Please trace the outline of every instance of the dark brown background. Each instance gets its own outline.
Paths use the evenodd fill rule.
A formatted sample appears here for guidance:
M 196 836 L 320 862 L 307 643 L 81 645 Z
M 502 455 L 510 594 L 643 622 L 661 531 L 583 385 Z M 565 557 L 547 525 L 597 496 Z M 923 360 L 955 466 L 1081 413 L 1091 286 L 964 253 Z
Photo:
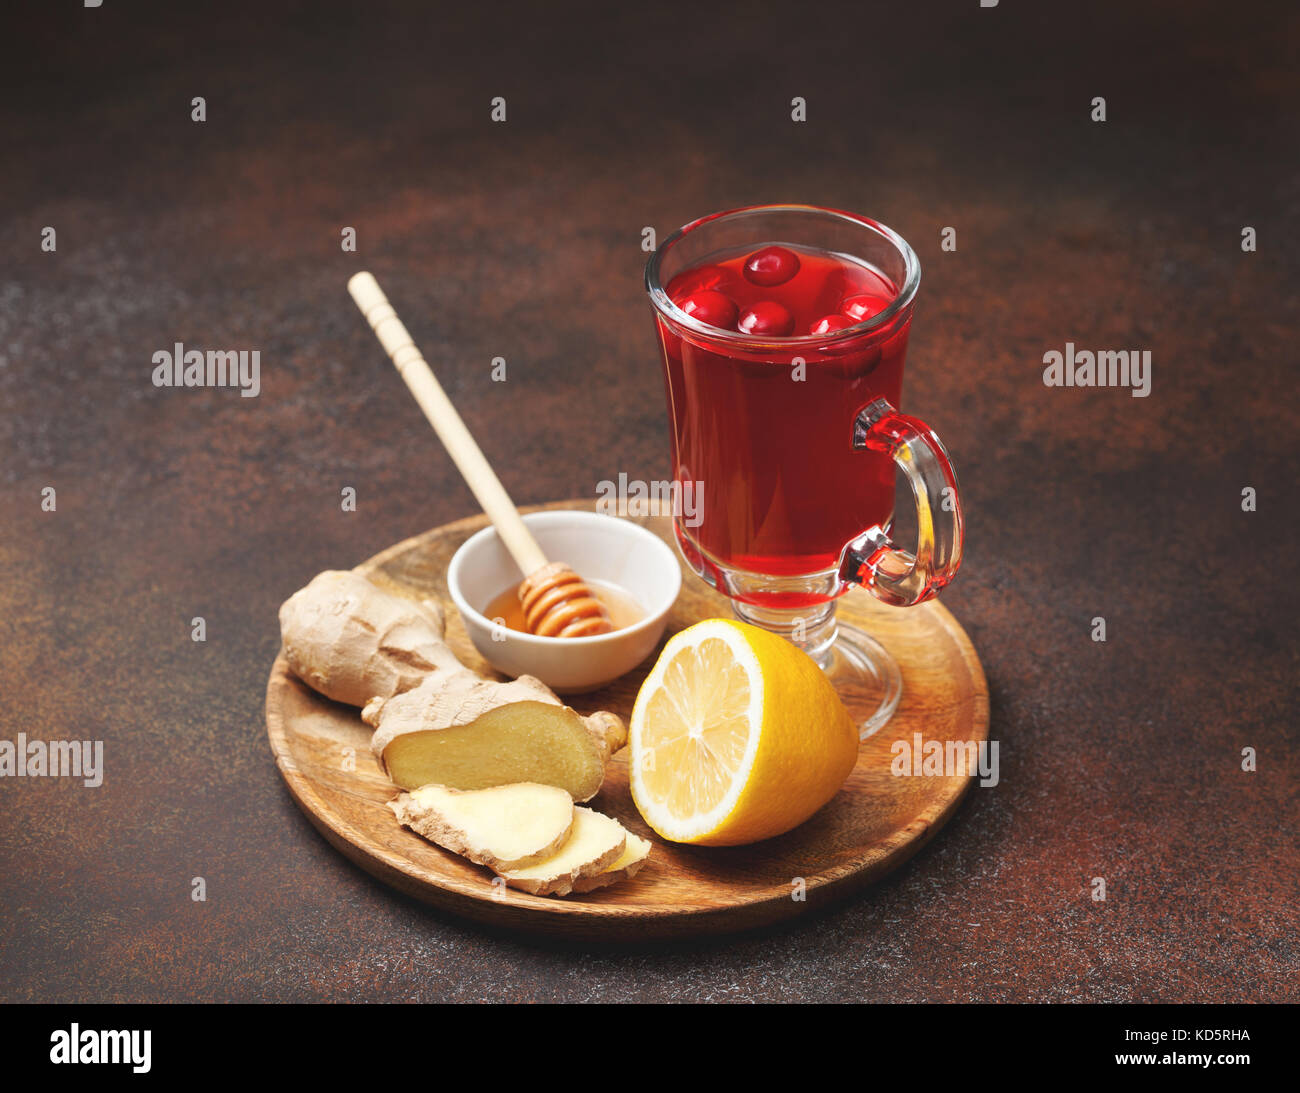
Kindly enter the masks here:
M 106 740 L 106 784 L 94 791 L 54 780 L 0 781 L 0 997 L 10 1000 L 1251 1000 L 1297 999 L 1296 482 L 1297 16 L 1257 4 L 934 4 L 590 7 L 527 22 L 498 5 L 286 4 L 123 4 L 66 4 L 6 8 L 0 81 L 1 702 L 4 735 Z M 965 570 L 945 597 L 984 657 L 1002 784 L 974 792 L 944 833 L 906 867 L 852 902 L 775 932 L 699 945 L 599 951 L 487 935 L 388 891 L 329 848 L 294 807 L 273 766 L 262 727 L 263 685 L 277 646 L 276 606 L 320 568 L 350 566 L 397 540 L 471 512 L 474 504 L 343 290 L 355 268 L 374 269 L 520 504 L 593 494 L 600 478 L 667 476 L 667 431 L 638 245 L 643 225 L 664 233 L 705 212 L 760 201 L 807 201 L 879 216 L 914 243 L 924 268 L 905 407 L 935 424 L 957 460 L 970 521 Z M 151 353 L 173 345 L 262 350 L 263 394 L 152 388 Z M 1043 388 L 1041 356 L 1065 344 L 1153 351 L 1153 394 Z M 508 123 L 489 122 L 491 96 L 508 98 Z M 509 360 L 509 383 L 489 382 L 491 357 Z M 359 254 L 340 252 L 342 226 L 358 229 Z M 340 513 L 339 489 L 357 488 L 359 512 Z M 808 99 L 807 124 L 789 121 L 791 96 Z M 39 251 L 42 226 L 57 227 L 58 253 Z M 1258 229 L 1259 253 L 1240 251 L 1242 226 Z M 1107 97 L 1109 121 L 1089 121 L 1092 96 Z M 58 513 L 39 511 L 43 486 L 58 488 Z M 1258 749 L 1258 773 L 1238 769 L 1244 745 Z M 190 641 L 192 616 L 207 617 L 207 644 Z M 207 123 L 190 122 L 192 96 L 207 97 Z M 208 902 L 190 902 L 192 876 L 207 878 Z M 1241 512 L 1242 487 L 1259 490 L 1259 512 Z M 1088 637 L 1094 615 L 1108 619 L 1108 643 Z M 1108 902 L 1089 899 L 1091 877 L 1107 878 Z M 958 251 L 939 251 L 945 225 L 957 227 Z

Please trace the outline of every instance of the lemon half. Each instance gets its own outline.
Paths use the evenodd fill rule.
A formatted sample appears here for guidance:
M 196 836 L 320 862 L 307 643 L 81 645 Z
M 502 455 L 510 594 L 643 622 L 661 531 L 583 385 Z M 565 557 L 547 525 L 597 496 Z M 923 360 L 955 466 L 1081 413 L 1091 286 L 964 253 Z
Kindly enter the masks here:
M 798 647 L 760 628 L 732 620 L 709 619 L 679 633 L 669 640 L 638 694 L 630 724 L 630 782 L 635 803 L 648 824 L 666 840 L 705 845 L 739 845 L 779 835 L 802 823 L 834 796 L 856 764 L 859 737 L 850 715 L 818 665 Z

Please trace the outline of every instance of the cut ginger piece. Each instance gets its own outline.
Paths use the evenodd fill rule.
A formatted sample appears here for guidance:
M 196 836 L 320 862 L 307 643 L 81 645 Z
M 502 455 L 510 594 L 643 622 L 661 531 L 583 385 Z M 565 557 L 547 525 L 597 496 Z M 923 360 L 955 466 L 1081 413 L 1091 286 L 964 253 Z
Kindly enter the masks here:
M 465 792 L 442 785 L 427 785 L 401 795 L 389 804 L 399 821 L 430 841 L 479 864 L 501 871 L 525 868 L 552 857 L 567 841 L 574 823 L 574 805 L 569 793 L 559 787 L 532 783 L 518 783 Z
M 612 715 L 598 713 L 585 718 L 554 700 L 536 697 L 541 684 L 527 676 L 508 683 L 489 682 L 465 673 L 468 678 L 432 679 L 414 689 L 387 700 L 377 699 L 363 710 L 363 719 L 377 726 L 371 745 L 397 787 L 410 790 L 432 783 L 467 790 L 529 781 L 562 788 L 577 802 L 588 800 L 600 789 L 611 744 L 621 744 L 622 723 Z
M 566 895 L 574 890 L 576 881 L 602 872 L 620 858 L 626 846 L 627 832 L 616 820 L 583 807 L 575 807 L 573 826 L 568 838 L 556 853 L 548 859 L 523 869 L 498 871 L 509 886 L 537 895 Z
M 610 866 L 596 874 L 576 879 L 573 888 L 575 892 L 589 892 L 635 876 L 645 864 L 648 859 L 652 845 L 649 841 L 627 831 L 625 850 Z

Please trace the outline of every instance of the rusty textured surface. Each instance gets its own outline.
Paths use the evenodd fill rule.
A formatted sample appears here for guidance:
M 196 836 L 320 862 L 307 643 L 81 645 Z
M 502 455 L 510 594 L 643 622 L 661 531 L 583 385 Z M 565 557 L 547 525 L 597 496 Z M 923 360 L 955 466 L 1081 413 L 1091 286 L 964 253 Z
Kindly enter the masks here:
M 629 8 L 527 26 L 494 7 L 449 14 L 436 5 L 239 5 L 113 5 L 55 5 L 4 19 L 0 239 L 0 596 L 1 737 L 103 738 L 106 784 L 93 791 L 56 780 L 0 780 L 0 996 L 5 1000 L 957 1000 L 1297 1000 L 1295 401 L 1297 71 L 1284 52 L 1300 28 L 1283 6 L 1245 5 L 1226 25 L 1218 4 L 914 5 L 904 11 Z M 738 204 L 784 199 L 839 206 L 878 216 L 914 242 L 925 270 L 909 356 L 906 409 L 933 422 L 956 457 L 971 522 L 965 571 L 944 597 L 983 655 L 1003 762 L 999 787 L 974 792 L 940 837 L 898 873 L 842 906 L 769 933 L 703 944 L 603 951 L 496 936 L 448 919 L 384 888 L 331 849 L 297 811 L 271 762 L 260 717 L 280 601 L 319 569 L 349 565 L 404 537 L 471 512 L 472 502 L 342 289 L 348 273 L 366 265 L 379 277 L 520 504 L 592 494 L 600 478 L 667 474 L 666 416 L 641 271 L 640 233 Z M 262 395 L 151 387 L 151 353 L 174 344 L 262 350 Z M 1041 356 L 1068 340 L 1095 348 L 1150 348 L 1153 394 L 1043 388 Z M 489 122 L 491 96 L 508 98 L 507 124 Z M 791 96 L 808 99 L 808 123 L 789 122 Z M 340 252 L 342 226 L 358 229 L 359 254 Z M 339 512 L 341 487 L 357 488 L 359 512 Z M 1092 96 L 1106 96 L 1109 121 L 1089 122 Z M 508 359 L 508 383 L 489 381 L 492 357 Z M 1258 229 L 1258 253 L 1240 251 L 1242 226 Z M 940 252 L 941 227 L 957 227 L 958 251 Z M 208 121 L 189 121 L 192 96 L 206 96 Z M 207 617 L 207 643 L 189 640 L 194 615 Z M 1258 489 L 1259 511 L 1241 512 L 1242 487 Z M 39 251 L 44 225 L 57 227 L 57 252 Z M 57 513 L 39 510 L 44 486 L 57 487 Z M 209 900 L 190 901 L 190 878 L 202 875 Z M 1245 746 L 1258 749 L 1258 772 L 1239 769 Z M 1095 615 L 1110 628 L 1105 645 L 1089 640 Z M 1108 882 L 1106 903 L 1088 898 L 1094 876 Z

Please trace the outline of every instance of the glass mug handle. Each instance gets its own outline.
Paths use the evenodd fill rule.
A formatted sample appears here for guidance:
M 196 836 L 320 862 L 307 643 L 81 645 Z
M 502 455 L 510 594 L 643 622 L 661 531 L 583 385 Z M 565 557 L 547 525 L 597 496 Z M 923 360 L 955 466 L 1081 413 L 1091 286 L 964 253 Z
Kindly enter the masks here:
M 850 542 L 842 552 L 838 570 L 841 580 L 863 585 L 882 601 L 895 606 L 911 606 L 931 598 L 958 573 L 962 557 L 964 525 L 955 473 L 943 443 L 922 420 L 899 413 L 882 397 L 865 406 L 853 420 L 852 449 L 888 454 L 906 474 L 917 509 L 917 549 L 914 555 L 898 547 L 880 526 L 873 527 Z

